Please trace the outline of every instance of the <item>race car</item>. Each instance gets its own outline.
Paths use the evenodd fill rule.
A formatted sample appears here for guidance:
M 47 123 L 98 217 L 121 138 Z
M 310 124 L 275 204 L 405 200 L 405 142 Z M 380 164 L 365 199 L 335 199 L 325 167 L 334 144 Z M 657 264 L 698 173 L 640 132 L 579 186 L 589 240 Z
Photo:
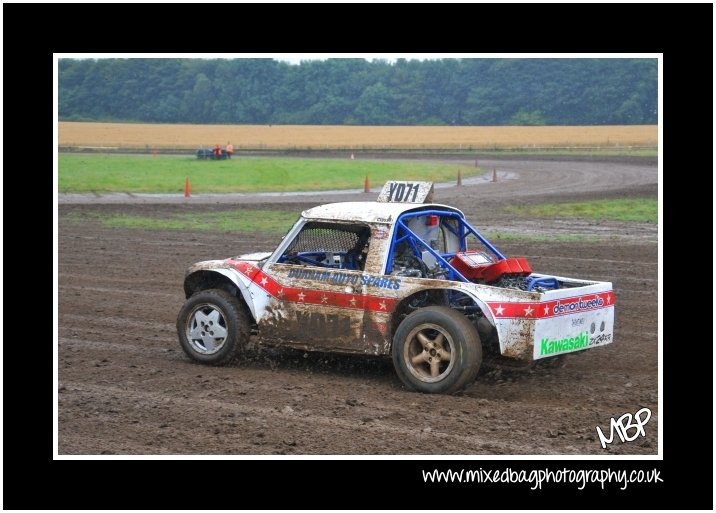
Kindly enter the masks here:
M 181 347 L 192 360 L 213 365 L 226 365 L 241 355 L 251 335 L 258 343 L 314 351 L 390 356 L 398 376 L 408 389 L 426 393 L 453 393 L 474 382 L 483 360 L 513 362 L 518 367 L 613 342 L 614 294 L 611 283 L 535 273 L 525 257 L 506 257 L 467 221 L 461 210 L 432 202 L 433 184 L 429 182 L 388 181 L 376 201 L 332 203 L 305 210 L 274 251 L 196 263 L 187 270 L 184 282 L 186 301 L 178 314 L 177 329 Z

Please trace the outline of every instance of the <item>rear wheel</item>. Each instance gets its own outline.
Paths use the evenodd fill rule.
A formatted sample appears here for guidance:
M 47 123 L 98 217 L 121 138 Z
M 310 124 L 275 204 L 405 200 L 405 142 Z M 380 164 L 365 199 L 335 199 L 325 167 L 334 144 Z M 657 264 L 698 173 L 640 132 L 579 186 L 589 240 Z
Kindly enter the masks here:
M 197 292 L 188 299 L 180 311 L 177 320 L 177 330 L 181 347 L 189 357 L 200 362 L 215 365 L 223 365 L 231 363 L 238 355 L 249 339 L 250 329 L 248 317 L 236 298 L 224 290 L 216 289 L 210 289 Z
M 463 315 L 449 308 L 440 306 L 431 306 L 419 310 L 406 317 L 396 331 L 393 342 L 392 353 L 394 366 L 400 379 L 408 388 L 425 393 L 454 393 L 474 381 L 482 360 L 482 347 L 478 333 L 470 321 Z

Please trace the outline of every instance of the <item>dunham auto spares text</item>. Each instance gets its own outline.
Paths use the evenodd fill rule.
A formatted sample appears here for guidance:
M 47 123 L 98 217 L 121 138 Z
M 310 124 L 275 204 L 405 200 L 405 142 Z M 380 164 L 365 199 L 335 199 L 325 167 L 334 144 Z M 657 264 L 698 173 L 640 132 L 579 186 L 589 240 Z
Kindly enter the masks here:
M 609 469 L 595 470 L 587 470 L 583 469 L 575 470 L 565 468 L 557 470 L 515 470 L 509 468 L 484 470 L 486 469 L 470 470 L 463 469 L 456 471 L 422 470 L 423 479 L 425 483 L 475 483 L 479 484 L 502 483 L 514 484 L 519 483 L 525 483 L 529 485 L 531 490 L 541 490 L 543 485 L 556 484 L 575 484 L 578 490 L 583 490 L 589 485 L 598 484 L 605 490 L 605 485 L 618 486 L 620 490 L 626 490 L 630 483 L 663 483 L 659 469 L 643 470 L 620 470 L 614 471 Z

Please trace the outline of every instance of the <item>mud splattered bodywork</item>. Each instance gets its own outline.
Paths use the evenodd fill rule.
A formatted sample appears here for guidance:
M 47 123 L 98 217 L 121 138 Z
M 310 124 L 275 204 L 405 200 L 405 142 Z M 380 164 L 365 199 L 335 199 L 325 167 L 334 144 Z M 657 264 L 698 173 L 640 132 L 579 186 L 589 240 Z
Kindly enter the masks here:
M 273 253 L 254 254 L 196 264 L 188 270 L 184 286 L 187 297 L 207 287 L 222 288 L 240 299 L 250 314 L 255 332 L 263 343 L 314 350 L 381 355 L 390 354 L 394 336 L 401 322 L 412 313 L 430 306 L 448 307 L 465 315 L 475 327 L 486 350 L 513 359 L 530 361 L 611 343 L 613 335 L 614 299 L 611 283 L 583 280 L 533 273 L 525 258 L 506 258 L 466 222 L 461 211 L 445 205 L 413 203 L 412 198 L 432 196 L 432 187 L 407 185 L 385 189 L 381 197 L 387 202 L 334 203 L 307 210 Z M 399 196 L 402 202 L 389 202 Z

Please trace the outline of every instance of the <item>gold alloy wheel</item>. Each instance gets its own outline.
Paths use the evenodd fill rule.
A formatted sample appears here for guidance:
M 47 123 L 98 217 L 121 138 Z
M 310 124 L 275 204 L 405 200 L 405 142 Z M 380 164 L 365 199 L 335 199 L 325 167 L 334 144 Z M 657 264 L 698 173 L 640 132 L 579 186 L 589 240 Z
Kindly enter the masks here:
M 432 323 L 425 323 L 417 326 L 410 332 L 403 347 L 403 357 L 408 371 L 419 380 L 428 383 L 434 383 L 440 381 L 449 375 L 455 364 L 455 355 L 453 339 L 447 331 L 442 327 Z

